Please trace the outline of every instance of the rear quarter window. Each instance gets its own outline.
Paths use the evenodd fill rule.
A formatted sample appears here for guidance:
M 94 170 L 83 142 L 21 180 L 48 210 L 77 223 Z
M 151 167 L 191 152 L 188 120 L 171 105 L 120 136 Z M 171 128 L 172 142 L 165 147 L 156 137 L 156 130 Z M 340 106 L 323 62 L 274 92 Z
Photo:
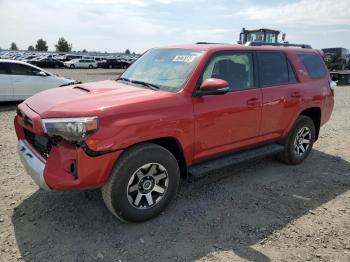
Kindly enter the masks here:
M 325 67 L 323 61 L 319 55 L 315 54 L 298 54 L 299 57 L 308 72 L 309 76 L 314 79 L 320 79 L 325 77 L 326 73 L 327 72 Z

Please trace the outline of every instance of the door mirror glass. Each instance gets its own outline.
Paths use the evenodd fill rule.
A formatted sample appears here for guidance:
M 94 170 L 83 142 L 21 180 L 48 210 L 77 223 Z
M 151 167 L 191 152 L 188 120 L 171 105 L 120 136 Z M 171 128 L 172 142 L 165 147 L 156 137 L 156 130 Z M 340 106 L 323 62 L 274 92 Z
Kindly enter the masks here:
M 229 90 L 229 85 L 227 81 L 222 79 L 213 78 L 209 78 L 205 80 L 204 81 L 201 85 L 198 91 L 197 90 L 197 95 L 201 96 L 204 95 L 221 95 L 227 93 Z

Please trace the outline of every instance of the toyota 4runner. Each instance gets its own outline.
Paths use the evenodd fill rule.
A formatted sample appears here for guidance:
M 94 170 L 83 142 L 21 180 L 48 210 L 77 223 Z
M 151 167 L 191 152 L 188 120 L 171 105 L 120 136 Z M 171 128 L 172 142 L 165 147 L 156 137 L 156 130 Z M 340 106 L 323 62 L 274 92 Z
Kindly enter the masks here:
M 81 84 L 48 90 L 32 96 L 19 105 L 14 122 L 18 140 L 18 153 L 27 172 L 42 189 L 62 191 L 101 188 L 106 206 L 115 216 L 125 221 L 141 221 L 149 219 L 160 213 L 176 194 L 181 176 L 202 174 L 254 158 L 278 153 L 280 159 L 288 164 L 298 164 L 306 159 L 319 136 L 320 128 L 330 119 L 334 102 L 333 85 L 319 51 L 309 48 L 229 45 L 219 44 L 194 44 L 151 49 L 127 69 L 117 80 Z

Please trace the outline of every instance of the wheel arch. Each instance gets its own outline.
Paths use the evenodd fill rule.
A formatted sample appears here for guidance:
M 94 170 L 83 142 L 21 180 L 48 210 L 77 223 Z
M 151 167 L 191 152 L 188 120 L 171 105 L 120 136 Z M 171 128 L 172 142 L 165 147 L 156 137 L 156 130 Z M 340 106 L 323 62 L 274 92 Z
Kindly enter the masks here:
M 154 140 L 143 141 L 146 142 L 153 143 L 163 147 L 170 151 L 173 154 L 177 161 L 180 169 L 180 173 L 181 177 L 186 177 L 187 175 L 187 166 L 183 150 L 181 145 L 177 139 L 173 137 L 161 137 L 163 138 L 152 139 Z
M 134 146 L 146 143 L 151 143 L 156 144 L 162 147 L 163 147 L 172 153 L 176 159 L 178 163 L 180 169 L 180 173 L 181 177 L 186 177 L 187 175 L 187 165 L 183 149 L 179 141 L 174 137 L 159 137 L 161 138 L 152 139 L 139 142 L 135 144 L 133 144 L 124 149 L 125 150 Z
M 310 117 L 312 119 L 315 126 L 315 140 L 316 142 L 319 136 L 320 127 L 321 121 L 321 111 L 320 107 L 312 107 L 310 108 L 304 109 L 299 115 L 299 116 L 301 115 Z

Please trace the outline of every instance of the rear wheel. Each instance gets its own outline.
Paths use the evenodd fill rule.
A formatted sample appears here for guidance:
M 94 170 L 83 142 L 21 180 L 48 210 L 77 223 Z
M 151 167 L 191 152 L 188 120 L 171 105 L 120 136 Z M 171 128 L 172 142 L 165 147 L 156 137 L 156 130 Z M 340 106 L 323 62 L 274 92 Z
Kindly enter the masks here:
M 111 65 L 108 66 L 110 70 L 111 69 L 114 67 Z
M 93 67 L 93 65 L 89 65 L 89 67 L 87 68 L 92 69 Z
M 75 65 L 73 64 L 69 66 L 71 67 L 70 68 L 74 69 L 75 67 Z
M 288 164 L 298 164 L 305 160 L 309 155 L 315 140 L 315 127 L 313 121 L 310 117 L 304 116 L 299 116 L 294 125 L 288 137 L 285 142 L 285 148 L 283 153 L 281 153 L 280 158 L 282 161 Z
M 180 173 L 178 164 L 174 156 L 166 149 L 155 144 L 148 143 L 135 146 L 125 151 L 117 163 L 108 181 L 102 188 L 102 193 L 104 201 L 108 209 L 118 218 L 125 221 L 145 221 L 159 214 L 169 203 L 176 193 L 179 183 Z

